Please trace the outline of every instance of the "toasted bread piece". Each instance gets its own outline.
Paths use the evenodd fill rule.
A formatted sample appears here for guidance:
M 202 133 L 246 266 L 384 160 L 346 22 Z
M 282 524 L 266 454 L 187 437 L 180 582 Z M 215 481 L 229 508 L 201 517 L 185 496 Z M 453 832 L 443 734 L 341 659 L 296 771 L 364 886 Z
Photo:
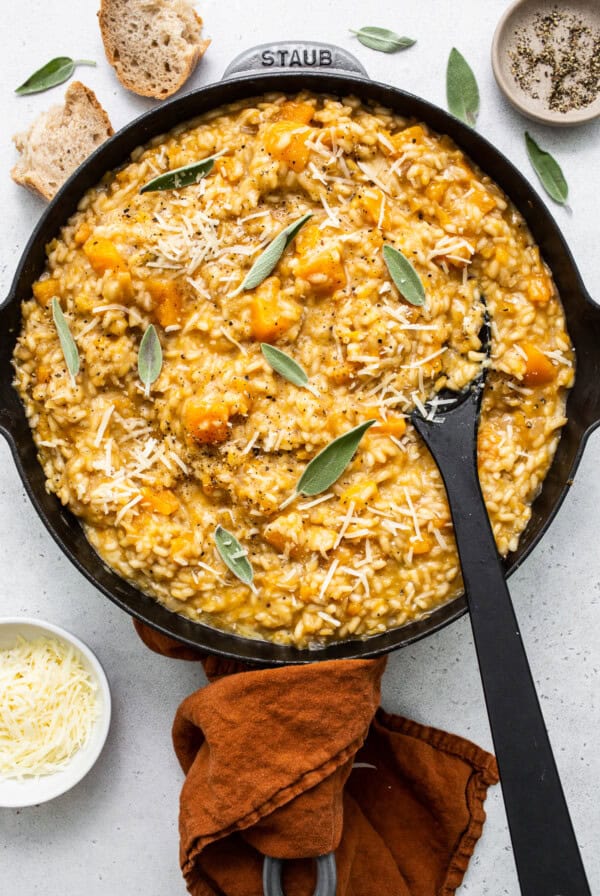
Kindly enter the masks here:
M 202 21 L 187 0 L 102 0 L 98 16 L 107 59 L 114 68 L 119 79 L 126 88 L 142 96 L 164 99 L 178 91 L 189 77 L 211 41 L 201 39 Z
M 11 176 L 16 182 L 36 191 L 46 199 L 50 200 L 76 168 L 103 142 L 114 133 L 109 119 L 92 90 L 76 80 L 67 88 L 64 106 L 55 106 L 39 115 L 25 132 L 17 134 L 12 138 L 21 156 L 11 172 Z

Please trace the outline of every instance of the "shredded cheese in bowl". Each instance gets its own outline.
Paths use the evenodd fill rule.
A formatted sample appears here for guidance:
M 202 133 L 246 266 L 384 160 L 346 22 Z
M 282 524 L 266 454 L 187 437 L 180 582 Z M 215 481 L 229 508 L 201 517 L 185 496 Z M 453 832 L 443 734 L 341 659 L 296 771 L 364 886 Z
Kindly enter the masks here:
M 56 637 L 37 637 L 31 640 L 19 636 L 14 646 L 0 649 L 0 779 L 11 779 L 52 774 L 64 768 L 77 751 L 88 742 L 93 725 L 99 714 L 97 694 L 98 686 L 73 645 Z

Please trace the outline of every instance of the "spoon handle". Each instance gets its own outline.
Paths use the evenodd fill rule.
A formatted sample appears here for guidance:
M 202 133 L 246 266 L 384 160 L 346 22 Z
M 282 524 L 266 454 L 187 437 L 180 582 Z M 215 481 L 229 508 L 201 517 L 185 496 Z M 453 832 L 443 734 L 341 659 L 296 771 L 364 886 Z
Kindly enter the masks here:
M 493 741 L 498 763 L 504 800 L 521 893 L 525 896 L 592 896 L 590 891 L 516 618 L 484 502 L 477 472 L 476 441 L 478 396 L 473 396 L 442 423 L 432 424 L 414 415 L 413 422 L 428 446 L 443 478 L 450 506 Z

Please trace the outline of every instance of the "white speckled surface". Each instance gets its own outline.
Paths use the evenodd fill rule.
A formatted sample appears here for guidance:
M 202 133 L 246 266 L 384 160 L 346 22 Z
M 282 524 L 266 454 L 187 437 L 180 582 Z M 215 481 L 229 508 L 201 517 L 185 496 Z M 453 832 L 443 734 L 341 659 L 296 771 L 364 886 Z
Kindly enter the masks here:
M 139 644 L 128 618 L 93 589 L 64 558 L 31 508 L 5 445 L 0 443 L 0 614 L 40 616 L 68 628 L 89 644 L 105 665 L 113 693 L 114 719 L 105 751 L 89 776 L 69 794 L 40 808 L 0 811 L 0 879 L 24 896 L 115 896 L 174 896 L 185 892 L 177 864 L 177 804 L 182 777 L 170 746 L 170 726 L 177 703 L 204 680 L 196 667 L 156 657 Z M 570 495 L 545 539 L 510 584 L 593 891 L 600 892 L 599 750 L 600 718 L 600 556 L 597 548 L 600 525 L 600 440 L 592 436 Z M 188 87 L 218 79 L 228 61 L 243 49 L 259 42 L 294 37 L 330 41 L 354 50 L 373 76 L 445 105 L 445 63 L 452 44 L 463 52 L 475 70 L 482 91 L 478 129 L 534 181 L 521 136 L 527 124 L 505 101 L 494 83 L 488 55 L 494 26 L 507 4 L 502 0 L 422 0 L 392 14 L 390 4 L 380 0 L 359 6 L 349 0 L 265 0 L 259 5 L 240 0 L 209 0 L 198 6 L 213 44 Z M 39 111 L 61 99 L 64 88 L 26 98 L 16 98 L 11 90 L 50 57 L 63 54 L 98 60 L 98 69 L 81 69 L 78 76 L 96 91 L 117 129 L 153 103 L 123 91 L 105 61 L 96 21 L 97 0 L 6 0 L 2 4 L 0 107 L 3 121 L 0 156 L 3 183 L 0 250 L 0 295 L 6 295 L 16 263 L 43 204 L 7 179 L 15 154 L 9 138 Z M 392 657 L 384 682 L 385 708 L 466 735 L 489 749 L 490 739 L 468 621 L 463 620 L 451 628 Z M 558 131 L 531 125 L 532 134 L 559 158 L 570 183 L 572 212 L 551 208 L 569 242 L 588 289 L 600 299 L 600 254 L 598 250 L 598 179 L 600 122 L 577 129 Z M 518 893 L 499 787 L 493 789 L 487 802 L 488 822 L 461 892 L 475 896 L 514 896 Z M 359 46 L 346 29 L 369 24 L 383 25 L 419 39 L 416 47 L 390 57 Z

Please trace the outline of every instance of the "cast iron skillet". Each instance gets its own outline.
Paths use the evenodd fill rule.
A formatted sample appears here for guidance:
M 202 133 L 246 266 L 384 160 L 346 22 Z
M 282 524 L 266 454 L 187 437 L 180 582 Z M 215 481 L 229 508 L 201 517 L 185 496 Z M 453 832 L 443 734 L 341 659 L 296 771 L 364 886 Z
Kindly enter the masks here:
M 385 105 L 401 115 L 425 121 L 436 131 L 448 135 L 501 186 L 523 214 L 553 273 L 565 309 L 569 331 L 576 349 L 578 374 L 567 405 L 568 418 L 553 463 L 517 551 L 506 559 L 507 574 L 516 569 L 544 534 L 570 486 L 586 440 L 600 420 L 600 311 L 586 292 L 565 241 L 549 212 L 517 169 L 482 136 L 437 107 L 386 84 L 371 81 L 358 61 L 343 50 L 318 43 L 282 43 L 257 47 L 238 57 L 227 69 L 224 80 L 165 103 L 134 121 L 105 143 L 74 173 L 42 215 L 21 258 L 7 299 L 0 308 L 0 326 L 4 335 L 0 349 L 0 431 L 7 438 L 23 483 L 39 515 L 54 539 L 78 569 L 111 600 L 135 617 L 189 645 L 213 653 L 254 663 L 275 665 L 341 658 L 373 657 L 401 647 L 434 632 L 463 615 L 467 607 L 463 596 L 431 613 L 427 618 L 364 640 L 346 640 L 307 651 L 244 638 L 191 621 L 171 611 L 120 578 L 103 563 L 86 540 L 78 520 L 45 490 L 44 477 L 24 411 L 13 385 L 11 358 L 21 323 L 21 302 L 31 296 L 31 285 L 41 274 L 45 260 L 45 244 L 58 233 L 87 189 L 97 183 L 106 172 L 126 162 L 132 150 L 181 123 L 223 104 L 277 90 L 292 93 L 304 89 L 341 96 L 353 95 Z
M 365 640 L 347 641 L 307 651 L 244 638 L 195 623 L 173 613 L 122 580 L 103 563 L 89 545 L 77 520 L 45 491 L 44 477 L 23 408 L 12 385 L 11 358 L 21 323 L 20 303 L 30 296 L 32 283 L 41 273 L 45 259 L 44 247 L 74 211 L 81 196 L 109 170 L 124 164 L 133 149 L 174 126 L 225 103 L 277 90 L 292 93 L 304 89 L 341 96 L 352 94 L 386 106 L 403 115 L 425 121 L 438 132 L 447 134 L 506 191 L 523 215 L 553 272 L 564 306 L 577 357 L 577 378 L 567 404 L 568 419 L 553 463 L 517 551 L 504 563 L 507 574 L 517 568 L 542 536 L 562 502 L 577 467 L 587 438 L 600 421 L 600 354 L 600 310 L 587 295 L 569 251 L 552 217 L 519 172 L 480 135 L 431 104 L 384 84 L 371 82 L 357 60 L 345 51 L 322 44 L 283 43 L 258 47 L 241 55 L 226 69 L 225 80 L 176 99 L 137 119 L 101 147 L 74 174 L 45 211 L 26 248 L 7 299 L 0 308 L 0 322 L 6 335 L 0 348 L 0 430 L 8 440 L 25 487 L 45 525 L 67 556 L 103 593 L 130 614 L 185 643 L 210 652 L 255 663 L 276 665 L 337 658 L 373 657 L 435 632 L 467 611 L 464 596 L 433 612 L 428 618 Z M 568 890 L 579 895 L 589 892 L 557 775 L 554 788 L 560 803 L 561 825 L 549 823 L 549 842 L 556 843 L 553 865 L 578 870 Z M 536 866 L 544 863 L 544 840 L 538 836 L 545 822 L 538 817 L 548 803 L 543 798 L 534 814 L 537 827 L 528 844 L 528 831 L 519 831 L 520 856 L 542 856 L 541 860 L 529 862 L 532 881 L 537 881 Z M 333 853 L 317 858 L 317 885 L 314 896 L 332 896 L 337 886 Z M 266 856 L 263 871 L 264 892 L 270 896 L 281 896 L 281 861 Z M 519 781 L 518 770 L 511 793 L 518 795 L 517 805 L 526 805 L 531 781 Z M 557 834 L 564 830 L 569 850 Z M 532 789 L 543 793 L 543 785 Z

